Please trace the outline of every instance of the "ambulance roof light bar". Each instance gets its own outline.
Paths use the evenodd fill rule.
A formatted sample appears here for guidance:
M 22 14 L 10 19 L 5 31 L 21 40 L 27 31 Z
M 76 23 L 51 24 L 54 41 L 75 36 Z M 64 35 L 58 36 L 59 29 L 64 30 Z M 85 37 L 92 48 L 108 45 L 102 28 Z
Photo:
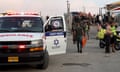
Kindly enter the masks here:
M 35 12 L 7 12 L 6 15 L 41 15 L 39 13 Z

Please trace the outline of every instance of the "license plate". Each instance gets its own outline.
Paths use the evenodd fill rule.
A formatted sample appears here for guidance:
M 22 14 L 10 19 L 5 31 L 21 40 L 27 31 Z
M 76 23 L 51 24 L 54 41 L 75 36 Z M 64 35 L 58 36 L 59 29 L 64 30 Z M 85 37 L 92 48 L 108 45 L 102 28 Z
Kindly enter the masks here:
M 8 62 L 19 62 L 19 57 L 15 56 L 17 57 L 8 57 Z

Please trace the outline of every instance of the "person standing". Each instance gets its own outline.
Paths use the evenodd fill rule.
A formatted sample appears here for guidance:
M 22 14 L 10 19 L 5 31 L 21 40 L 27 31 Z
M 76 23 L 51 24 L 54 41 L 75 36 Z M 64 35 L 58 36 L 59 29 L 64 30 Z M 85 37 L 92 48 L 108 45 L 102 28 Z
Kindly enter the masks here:
M 76 34 L 75 30 L 77 26 L 77 23 L 79 23 L 79 16 L 75 16 L 73 17 L 72 30 L 72 34 L 73 44 L 75 44 L 76 40 L 75 36 L 76 38 L 75 34 L 76 36 L 75 32 Z
M 112 33 L 110 23 L 111 25 L 110 21 L 109 23 L 106 23 L 106 32 L 104 37 L 105 41 L 105 45 L 106 45 L 105 49 L 105 53 L 110 53 L 110 50 L 111 38 Z
M 85 28 L 86 35 L 88 40 L 89 40 L 89 33 L 90 27 L 89 22 L 86 22 L 85 25 L 86 25 Z
M 115 52 L 115 45 L 116 39 L 120 39 L 118 36 L 117 38 L 116 28 L 116 24 L 113 20 L 113 22 L 111 22 L 111 26 L 112 34 L 111 40 L 112 48 L 112 52 Z
M 85 35 L 82 27 L 79 22 L 78 24 L 77 22 L 77 28 L 76 26 L 75 33 L 77 35 L 75 35 L 77 46 L 78 53 L 82 53 L 82 46 L 83 48 L 82 43 L 82 37 Z

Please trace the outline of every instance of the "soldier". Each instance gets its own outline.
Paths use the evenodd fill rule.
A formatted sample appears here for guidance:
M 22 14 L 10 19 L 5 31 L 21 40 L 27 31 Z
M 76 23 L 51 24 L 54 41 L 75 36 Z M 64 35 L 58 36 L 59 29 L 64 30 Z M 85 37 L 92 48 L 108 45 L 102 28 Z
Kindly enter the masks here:
M 75 30 L 77 26 L 77 23 L 79 23 L 79 16 L 75 16 L 73 17 L 72 30 L 72 34 L 73 40 L 73 44 L 75 44 L 76 40 L 75 36 L 76 38 L 75 34 L 76 36 L 75 32 L 76 34 Z
M 82 43 L 82 39 L 85 34 L 84 33 L 82 26 L 81 27 L 80 23 L 77 23 L 77 28 L 76 26 L 75 33 L 76 35 L 75 36 L 77 44 L 77 48 L 78 52 L 79 54 L 79 52 L 82 53 L 82 46 L 83 48 Z
M 104 37 L 106 46 L 105 51 L 105 53 L 110 53 L 110 49 L 111 39 L 112 32 L 110 24 L 112 23 L 110 21 L 109 23 L 105 23 L 107 24 L 106 27 L 106 32 Z
M 117 38 L 120 39 L 119 37 L 117 37 L 116 29 L 116 25 L 115 22 L 111 22 L 111 26 L 112 34 L 111 40 L 112 48 L 112 52 L 115 52 L 115 43 Z

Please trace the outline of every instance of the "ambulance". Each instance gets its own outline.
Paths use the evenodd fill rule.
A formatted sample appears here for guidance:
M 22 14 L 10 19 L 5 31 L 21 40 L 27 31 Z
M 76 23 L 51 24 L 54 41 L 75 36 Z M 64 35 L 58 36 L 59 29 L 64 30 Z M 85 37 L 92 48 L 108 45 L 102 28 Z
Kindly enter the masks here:
M 6 65 L 18 65 L 25 64 L 34 65 L 38 68 L 41 69 L 45 69 L 48 67 L 49 61 L 49 56 L 51 55 L 62 54 L 66 53 L 66 35 L 65 22 L 63 17 L 62 16 L 56 17 L 52 17 L 45 23 L 54 24 L 55 27 L 56 25 L 56 31 L 52 32 L 53 31 L 49 31 L 49 32 L 45 30 L 46 24 L 44 24 L 43 20 L 39 13 L 33 12 L 9 12 L 5 13 L 0 13 L 3 15 L 1 16 L 0 17 L 0 68 L 1 68 Z

